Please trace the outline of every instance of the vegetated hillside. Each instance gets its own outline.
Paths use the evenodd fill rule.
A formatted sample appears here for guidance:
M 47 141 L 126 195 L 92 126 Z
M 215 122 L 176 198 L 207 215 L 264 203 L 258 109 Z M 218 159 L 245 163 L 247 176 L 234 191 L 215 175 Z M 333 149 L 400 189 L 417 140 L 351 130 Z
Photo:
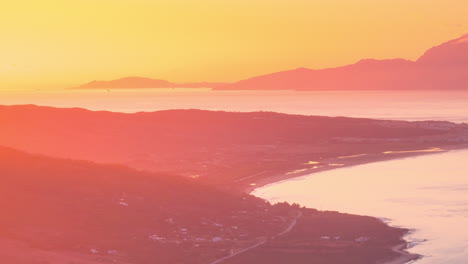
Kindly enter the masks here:
M 0 221 L 0 238 L 24 242 L 34 248 L 66 254 L 68 252 L 137 263 L 152 263 L 156 260 L 160 263 L 204 263 L 243 243 L 247 244 L 258 237 L 271 235 L 279 231 L 286 224 L 277 217 L 288 217 L 288 209 L 276 210 L 265 202 L 252 196 L 228 194 L 199 185 L 181 177 L 140 172 L 118 165 L 98 165 L 90 162 L 56 159 L 28 154 L 0 146 L 0 205 L 3 211 Z M 17 255 L 27 255 L 28 251 Z
M 366 264 L 387 263 L 398 258 L 399 254 L 391 249 L 395 245 L 407 243 L 400 238 L 409 230 L 397 229 L 387 226 L 376 218 L 343 214 L 338 214 L 334 212 L 322 212 L 318 213 L 305 211 L 293 230 L 280 238 L 272 240 L 253 250 L 224 262 L 226 264 L 256 264 L 260 263 L 277 264 L 308 264 L 312 263 L 323 264 Z
M 163 170 L 196 178 L 211 175 L 213 180 L 222 183 L 231 183 L 234 177 L 243 177 L 251 173 L 278 167 L 293 166 L 312 160 L 343 155 L 359 154 L 368 151 L 380 151 L 412 147 L 425 138 L 435 139 L 458 132 L 462 126 L 446 122 L 413 122 L 383 121 L 367 119 L 338 118 L 292 115 L 265 112 L 247 113 L 238 113 L 191 110 L 177 110 L 130 114 L 106 112 L 95 112 L 82 109 L 65 109 L 30 106 L 0 106 L 0 145 L 52 156 L 123 164 L 139 168 L 157 171 Z M 385 143 L 360 142 L 361 139 L 381 140 Z
M 227 193 L 194 183 L 187 179 L 169 175 L 140 172 L 118 165 L 100 165 L 85 161 L 58 159 L 28 154 L 8 148 L 0 147 L 0 205 L 4 213 L 0 219 L 0 259 L 13 263 L 24 264 L 54 264 L 71 263 L 94 264 L 103 263 L 136 264 L 162 263 L 167 264 L 206 264 L 262 242 L 271 256 L 294 257 L 293 263 L 302 263 L 311 257 L 321 259 L 323 263 L 338 264 L 340 259 L 348 259 L 360 263 L 375 263 L 396 256 L 391 247 L 401 242 L 401 237 L 407 230 L 389 227 L 375 218 L 318 211 L 284 203 L 273 205 L 249 195 Z M 266 258 L 264 251 L 254 251 L 246 256 L 249 263 L 258 258 Z M 324 236 L 340 236 L 332 242 L 323 240 Z M 296 249 L 306 253 L 296 254 Z

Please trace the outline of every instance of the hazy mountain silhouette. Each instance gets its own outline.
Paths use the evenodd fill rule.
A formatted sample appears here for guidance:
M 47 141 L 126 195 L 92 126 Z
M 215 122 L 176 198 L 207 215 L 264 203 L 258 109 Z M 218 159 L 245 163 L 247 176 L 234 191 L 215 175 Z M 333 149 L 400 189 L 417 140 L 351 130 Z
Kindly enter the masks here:
M 383 60 L 366 59 L 350 65 L 334 68 L 315 70 L 302 68 L 294 70 L 285 71 L 254 77 L 221 87 L 220 89 L 251 90 L 384 90 L 417 89 L 468 89 L 468 34 L 460 38 L 452 40 L 430 49 L 415 62 L 401 59 Z
M 164 80 L 155 79 L 139 77 L 128 77 L 109 81 L 93 81 L 78 87 L 78 88 L 89 89 L 112 89 L 135 88 L 218 88 L 226 84 L 223 83 L 212 83 L 208 82 L 188 83 L 174 83 Z
M 460 68 L 464 69 L 468 69 L 468 34 L 457 39 L 449 41 L 438 46 L 432 48 L 427 51 L 417 60 L 417 64 L 426 67 L 435 67 L 441 69 Z
M 174 83 L 162 80 L 138 77 L 130 77 L 108 81 L 93 81 L 78 88 L 105 88 L 109 89 L 120 88 L 210 88 L 220 90 L 379 90 L 438 89 L 442 90 L 449 89 L 468 89 L 468 38 L 468 34 L 427 50 L 417 61 L 399 59 L 380 60 L 370 59 L 364 59 L 354 64 L 333 68 L 315 70 L 304 68 L 284 71 L 258 76 L 232 83 L 203 82 L 199 83 Z

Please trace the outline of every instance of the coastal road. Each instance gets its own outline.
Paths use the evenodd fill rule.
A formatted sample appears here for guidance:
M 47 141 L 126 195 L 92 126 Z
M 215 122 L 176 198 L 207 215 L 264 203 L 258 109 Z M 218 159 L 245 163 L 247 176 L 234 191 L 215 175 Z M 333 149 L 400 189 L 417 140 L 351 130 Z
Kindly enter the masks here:
M 226 260 L 232 258 L 236 256 L 244 253 L 248 251 L 258 247 L 263 244 L 266 243 L 267 239 L 261 239 L 263 240 L 253 245 L 236 252 L 232 254 L 214 261 L 209 264 L 216 264 L 221 263 Z
M 291 222 L 286 229 L 279 233 L 275 236 L 272 238 L 275 238 L 286 234 L 290 232 L 295 226 L 296 225 L 299 218 L 302 217 L 302 212 L 299 211 L 296 216 Z
M 209 264 L 218 264 L 224 262 L 224 261 L 251 250 L 256 248 L 266 243 L 269 239 L 265 238 L 255 244 L 243 249 L 236 252 L 232 254 L 219 259 L 212 262 Z M 273 239 L 282 236 L 288 233 L 294 228 L 297 223 L 298 219 L 302 216 L 302 212 L 298 212 L 296 216 L 284 230 L 272 237 L 270 238 Z

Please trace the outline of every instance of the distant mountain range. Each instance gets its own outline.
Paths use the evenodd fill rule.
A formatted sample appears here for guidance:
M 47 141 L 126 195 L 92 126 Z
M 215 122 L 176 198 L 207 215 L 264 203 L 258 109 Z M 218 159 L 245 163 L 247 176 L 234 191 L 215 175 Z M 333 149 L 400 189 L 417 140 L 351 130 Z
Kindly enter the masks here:
M 335 68 L 322 69 L 318 70 L 303 68 L 279 72 L 258 76 L 232 83 L 197 83 L 177 84 L 162 80 L 134 77 L 126 78 L 110 81 L 94 81 L 78 88 L 176 88 L 180 87 L 193 88 L 210 88 L 218 90 L 387 90 L 434 89 L 441 90 L 450 89 L 455 90 L 468 89 L 468 34 L 432 48 L 427 51 L 416 61 L 397 59 L 383 60 L 365 59 L 353 64 Z
M 460 38 L 439 45 L 428 50 L 417 61 L 412 61 L 401 59 L 382 60 L 366 59 L 353 64 L 335 68 L 316 70 L 303 68 L 264 75 L 255 77 L 224 86 L 222 89 L 245 90 L 391 90 L 424 89 L 468 89 L 468 34 Z
M 220 87 L 226 85 L 225 83 L 212 83 L 208 82 L 186 83 L 174 83 L 164 80 L 147 78 L 139 77 L 127 77 L 123 78 L 109 81 L 93 81 L 83 85 L 77 88 L 84 89 L 116 89 L 139 88 L 211 88 L 215 89 Z

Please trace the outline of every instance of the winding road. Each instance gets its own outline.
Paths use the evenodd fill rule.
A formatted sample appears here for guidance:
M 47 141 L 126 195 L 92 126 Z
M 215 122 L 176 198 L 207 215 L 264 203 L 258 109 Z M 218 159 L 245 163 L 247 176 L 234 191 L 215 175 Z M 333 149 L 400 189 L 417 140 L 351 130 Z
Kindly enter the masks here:
M 263 238 L 263 239 L 255 244 L 224 257 L 216 260 L 208 264 L 218 264 L 239 255 L 256 248 L 266 243 L 269 239 Z M 276 238 L 284 235 L 290 232 L 296 225 L 299 218 L 302 217 L 302 212 L 298 212 L 296 216 L 284 230 L 274 236 L 273 235 L 270 239 L 275 239 Z

